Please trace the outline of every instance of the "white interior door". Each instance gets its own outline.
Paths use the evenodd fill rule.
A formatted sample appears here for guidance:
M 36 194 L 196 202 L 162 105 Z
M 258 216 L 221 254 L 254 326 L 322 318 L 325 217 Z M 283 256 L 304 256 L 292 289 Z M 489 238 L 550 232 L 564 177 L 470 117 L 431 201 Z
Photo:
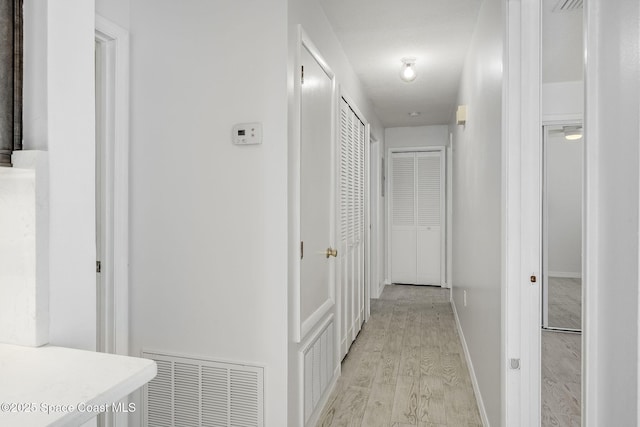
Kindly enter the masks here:
M 331 260 L 327 253 L 327 249 L 332 247 L 332 231 L 331 224 L 334 213 L 332 169 L 332 122 L 333 80 L 304 46 L 301 50 L 301 61 L 304 72 L 303 82 L 301 88 L 301 150 L 300 225 L 302 253 L 300 267 L 301 282 L 300 297 L 301 320 L 304 326 L 331 298 L 331 289 L 334 282 L 330 272 Z
M 441 284 L 441 268 L 442 232 L 441 215 L 443 202 L 442 197 L 442 185 L 441 156 L 439 152 L 422 152 L 416 154 L 416 264 L 416 284 Z
M 415 153 L 393 153 L 391 160 L 391 174 L 390 178 L 391 192 L 391 219 L 392 223 L 391 232 L 391 283 L 402 283 L 413 284 L 417 283 L 417 259 L 416 252 L 417 238 L 416 229 L 415 162 Z
M 442 285 L 444 240 L 443 228 L 444 214 L 444 199 L 443 156 L 439 150 L 429 152 L 404 152 L 392 153 L 390 181 L 391 195 L 391 283 L 431 285 Z
M 340 219 L 338 261 L 338 287 L 340 295 L 339 313 L 340 317 L 340 342 L 341 356 L 346 355 L 351 344 L 360 330 L 365 318 L 365 204 L 365 158 L 366 128 L 363 122 L 343 97 L 341 101 L 340 118 L 338 185 L 339 191 L 339 210 L 338 215 Z

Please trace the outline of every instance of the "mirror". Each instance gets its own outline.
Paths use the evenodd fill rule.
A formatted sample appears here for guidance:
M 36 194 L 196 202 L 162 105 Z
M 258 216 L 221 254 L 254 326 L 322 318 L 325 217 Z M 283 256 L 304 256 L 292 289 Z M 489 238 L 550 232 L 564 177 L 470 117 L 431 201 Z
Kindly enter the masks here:
M 582 127 L 581 123 L 567 123 L 562 125 L 544 126 L 543 158 L 543 328 L 576 331 L 581 330 L 582 291 L 582 204 L 583 148 Z

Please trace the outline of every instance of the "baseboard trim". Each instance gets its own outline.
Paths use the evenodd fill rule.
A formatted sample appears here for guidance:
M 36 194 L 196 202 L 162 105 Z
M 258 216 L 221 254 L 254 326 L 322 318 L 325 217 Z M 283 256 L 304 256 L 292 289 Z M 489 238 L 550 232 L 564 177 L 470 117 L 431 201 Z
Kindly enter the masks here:
M 317 405 L 316 410 L 311 416 L 308 421 L 305 425 L 307 427 L 311 427 L 316 425 L 320 419 L 320 417 L 324 411 L 329 399 L 329 398 L 335 389 L 338 380 L 341 375 L 341 368 L 339 363 L 334 372 L 331 382 L 327 388 L 325 394 L 321 398 Z
M 484 427 L 490 427 L 490 425 L 477 380 L 475 372 L 468 348 L 460 322 L 455 304 L 452 298 L 451 303 L 458 332 L 465 356 L 472 384 L 482 423 Z
M 566 278 L 581 278 L 581 273 L 579 272 L 557 272 L 549 271 L 548 274 L 549 277 Z

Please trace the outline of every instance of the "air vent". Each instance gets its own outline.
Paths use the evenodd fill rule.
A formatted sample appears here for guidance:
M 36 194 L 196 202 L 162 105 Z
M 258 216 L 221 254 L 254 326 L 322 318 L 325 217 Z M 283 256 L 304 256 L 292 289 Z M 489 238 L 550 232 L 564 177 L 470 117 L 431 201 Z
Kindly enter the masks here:
M 559 0 L 553 10 L 555 12 L 562 12 L 578 10 L 583 8 L 583 0 Z
M 143 357 L 156 361 L 158 368 L 158 375 L 145 386 L 145 426 L 152 427 L 260 427 L 264 426 L 263 403 L 263 389 L 264 375 L 262 367 L 228 363 L 173 355 L 143 352 Z

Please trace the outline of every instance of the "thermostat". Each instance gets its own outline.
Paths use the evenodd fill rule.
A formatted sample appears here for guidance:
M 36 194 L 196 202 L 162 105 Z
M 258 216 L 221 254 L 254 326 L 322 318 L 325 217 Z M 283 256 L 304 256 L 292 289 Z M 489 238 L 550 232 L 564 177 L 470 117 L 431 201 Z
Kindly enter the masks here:
M 233 144 L 238 145 L 243 145 L 262 144 L 262 127 L 261 123 L 255 123 L 248 123 L 238 124 L 233 126 L 232 135 L 232 140 Z

